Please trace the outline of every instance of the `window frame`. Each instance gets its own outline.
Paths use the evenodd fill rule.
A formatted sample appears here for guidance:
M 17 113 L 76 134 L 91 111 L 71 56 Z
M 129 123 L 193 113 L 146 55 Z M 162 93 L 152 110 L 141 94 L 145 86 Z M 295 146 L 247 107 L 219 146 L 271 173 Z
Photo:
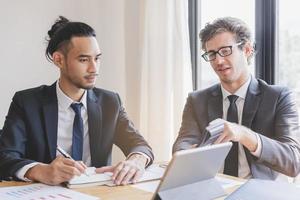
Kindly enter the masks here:
M 276 76 L 278 69 L 278 65 L 279 61 L 278 54 L 279 49 L 278 48 L 279 40 L 278 35 L 279 31 L 278 20 L 278 0 L 255 0 L 255 36 L 256 44 L 255 67 L 255 71 L 256 77 L 261 79 L 265 81 L 269 84 L 276 84 Z
M 278 33 L 279 33 L 278 18 L 279 14 L 278 9 L 278 0 L 255 0 L 255 45 L 256 49 L 255 60 L 255 77 L 259 78 L 265 81 L 269 84 L 275 84 L 277 80 L 279 58 L 278 57 L 278 46 L 279 42 Z M 192 77 L 193 89 L 195 90 L 199 89 L 199 73 L 201 66 L 201 61 L 200 63 L 201 56 L 199 51 L 200 47 L 200 43 L 198 35 L 200 30 L 200 22 L 201 0 L 188 0 L 189 24 L 190 48 L 191 53 L 192 73 Z

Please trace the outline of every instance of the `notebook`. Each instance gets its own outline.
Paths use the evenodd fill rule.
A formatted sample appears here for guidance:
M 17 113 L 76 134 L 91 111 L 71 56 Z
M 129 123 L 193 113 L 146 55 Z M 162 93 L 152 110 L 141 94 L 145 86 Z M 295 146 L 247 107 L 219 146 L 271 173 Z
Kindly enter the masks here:
M 111 182 L 111 173 L 96 173 L 95 170 L 97 168 L 93 167 L 90 167 L 86 169 L 85 174 L 81 174 L 80 176 L 75 176 L 70 180 L 67 182 L 66 186 L 69 188 L 76 188 L 92 186 L 97 185 L 103 185 L 107 183 Z
M 96 173 L 94 167 L 90 167 L 86 169 L 86 173 L 79 176 L 76 176 L 66 183 L 67 188 L 78 188 L 91 186 L 104 185 L 111 186 L 115 186 L 115 185 L 111 180 L 112 173 Z M 157 164 L 154 164 L 148 167 L 143 175 L 137 182 L 143 182 L 151 180 L 157 180 L 161 178 L 163 174 L 165 169 L 161 167 Z

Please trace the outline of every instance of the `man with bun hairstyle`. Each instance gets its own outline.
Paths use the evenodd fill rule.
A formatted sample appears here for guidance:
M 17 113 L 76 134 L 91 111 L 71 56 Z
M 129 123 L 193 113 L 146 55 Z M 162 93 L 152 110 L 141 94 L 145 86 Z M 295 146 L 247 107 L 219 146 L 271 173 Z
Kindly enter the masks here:
M 50 86 L 45 85 L 17 92 L 13 98 L 4 125 L 0 145 L 0 175 L 4 178 L 11 177 L 18 180 L 42 182 L 51 185 L 56 185 L 69 180 L 76 175 L 84 173 L 85 168 L 93 165 L 98 173 L 109 171 L 113 173 L 112 179 L 117 185 L 126 184 L 130 181 L 136 182 L 142 175 L 146 167 L 153 162 L 153 154 L 151 148 L 135 128 L 126 113 L 118 94 L 107 90 L 96 88 L 95 84 L 99 71 L 101 53 L 96 38 L 96 33 L 89 25 L 79 22 L 72 22 L 61 15 L 48 32 L 49 38 L 46 53 L 47 58 L 57 66 L 60 72 L 60 78 Z M 111 166 L 111 153 L 113 144 L 117 145 L 127 157 L 124 161 L 120 162 L 115 166 Z M 58 148 L 67 152 L 73 159 L 62 156 Z

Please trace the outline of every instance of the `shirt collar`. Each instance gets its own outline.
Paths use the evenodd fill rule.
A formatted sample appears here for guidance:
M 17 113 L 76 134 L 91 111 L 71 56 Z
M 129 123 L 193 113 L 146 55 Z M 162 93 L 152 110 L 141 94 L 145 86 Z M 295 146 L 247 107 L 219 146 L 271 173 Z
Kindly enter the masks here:
M 63 92 L 60 88 L 59 83 L 59 79 L 56 83 L 56 91 L 58 103 L 59 105 L 63 110 L 67 110 L 73 102 L 74 103 L 80 103 L 78 102 L 74 101 Z M 83 105 L 84 108 L 87 109 L 87 91 L 85 90 L 83 95 L 80 101 Z
M 235 95 L 239 97 L 240 98 L 245 99 L 246 97 L 247 91 L 251 81 L 251 76 L 249 76 L 247 80 L 234 94 Z M 223 98 L 223 102 L 229 95 L 233 95 L 225 89 L 222 85 L 221 83 L 221 87 Z

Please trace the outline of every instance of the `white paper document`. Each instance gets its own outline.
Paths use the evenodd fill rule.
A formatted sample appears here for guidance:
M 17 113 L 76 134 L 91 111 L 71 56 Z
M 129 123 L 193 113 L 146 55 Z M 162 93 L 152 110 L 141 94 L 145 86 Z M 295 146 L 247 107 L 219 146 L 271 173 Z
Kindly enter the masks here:
M 162 178 L 163 174 L 164 174 L 165 168 L 160 167 L 158 164 L 154 164 L 148 167 L 143 175 L 137 182 L 143 182 L 153 180 L 157 180 L 161 178 Z M 112 182 L 108 183 L 107 183 L 104 185 L 110 186 L 114 186 L 116 185 Z
M 67 183 L 67 187 L 72 188 L 78 188 L 83 187 L 100 185 L 115 186 L 115 185 L 111 180 L 112 173 L 96 173 L 94 167 L 89 167 L 86 171 L 86 173 L 79 176 L 76 176 Z M 165 169 L 158 166 L 160 165 L 156 164 L 152 164 L 154 165 L 149 166 L 146 170 L 142 177 L 138 180 L 138 182 L 142 182 L 151 180 L 155 180 L 160 179 L 163 175 Z
M 4 187 L 0 188 L 0 199 L 7 200 L 84 200 L 99 200 L 99 198 L 88 195 L 59 186 L 50 186 L 43 184 L 31 184 L 29 185 L 22 186 Z
M 104 185 L 108 180 L 108 183 L 111 179 L 112 173 L 96 173 L 95 171 L 95 167 L 90 167 L 86 169 L 85 173 L 81 174 L 80 176 L 76 176 L 69 181 L 68 184 L 73 185 L 86 184 L 90 183 L 103 182 Z

